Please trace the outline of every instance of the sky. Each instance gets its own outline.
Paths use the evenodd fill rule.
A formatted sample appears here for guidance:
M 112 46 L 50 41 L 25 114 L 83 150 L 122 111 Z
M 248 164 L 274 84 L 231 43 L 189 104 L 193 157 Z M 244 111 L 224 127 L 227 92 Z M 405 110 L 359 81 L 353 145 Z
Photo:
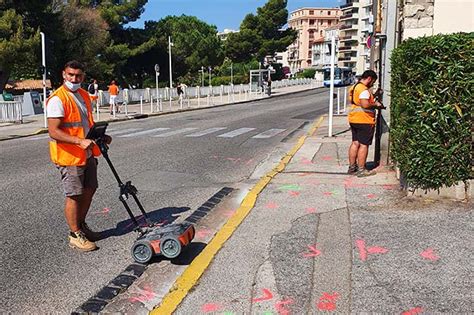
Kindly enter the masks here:
M 230 29 L 237 30 L 241 22 L 248 13 L 256 13 L 257 8 L 263 6 L 268 0 L 149 0 L 145 7 L 145 11 L 139 20 L 129 24 L 131 27 L 143 28 L 145 21 L 152 20 L 156 21 L 169 15 L 186 15 L 195 16 L 209 24 L 216 25 L 219 32 L 225 29 Z M 341 0 L 288 0 L 288 10 L 290 12 L 303 7 L 338 7 Z

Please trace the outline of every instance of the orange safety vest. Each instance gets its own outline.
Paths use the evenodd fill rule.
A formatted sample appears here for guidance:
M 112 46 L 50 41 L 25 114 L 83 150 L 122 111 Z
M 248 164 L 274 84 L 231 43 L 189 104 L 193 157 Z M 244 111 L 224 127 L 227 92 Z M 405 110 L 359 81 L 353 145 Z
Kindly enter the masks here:
M 367 109 L 360 106 L 360 99 L 359 97 L 362 92 L 369 89 L 362 83 L 359 82 L 350 88 L 349 93 L 349 98 L 352 104 L 348 114 L 349 123 L 362 124 L 370 124 L 375 125 L 375 109 Z M 369 104 L 374 104 L 375 100 L 372 94 L 369 92 L 370 96 L 369 100 Z
M 82 123 L 80 110 L 73 99 L 64 86 L 60 86 L 48 99 L 46 105 L 47 106 L 50 99 L 54 96 L 58 96 L 62 103 L 64 108 L 64 116 L 61 121 L 60 129 L 69 135 L 81 138 L 85 138 L 84 130 Z M 82 149 L 79 145 L 51 140 L 49 143 L 50 153 L 50 157 L 53 163 L 62 166 L 82 166 L 86 164 L 86 159 L 87 157 L 86 150 Z M 77 90 L 84 100 L 87 108 L 89 125 L 90 129 L 94 124 L 91 103 L 88 93 L 82 89 Z M 92 149 L 93 156 L 100 156 L 100 151 L 97 145 L 94 145 Z

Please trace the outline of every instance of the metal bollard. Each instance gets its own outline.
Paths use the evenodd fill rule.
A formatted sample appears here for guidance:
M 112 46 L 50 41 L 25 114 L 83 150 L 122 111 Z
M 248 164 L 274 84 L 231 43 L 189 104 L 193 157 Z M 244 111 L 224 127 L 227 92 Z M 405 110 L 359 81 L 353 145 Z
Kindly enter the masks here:
M 338 88 L 337 91 L 337 113 L 339 116 L 340 112 L 340 88 Z
M 343 103 L 344 113 L 346 113 L 347 95 L 347 87 L 345 87 L 344 90 L 344 101 Z
M 198 85 L 196 89 L 197 93 L 196 91 L 197 97 L 197 99 L 198 105 L 196 106 L 200 107 L 200 88 Z
M 153 97 L 154 96 L 150 95 L 150 113 L 153 113 Z
M 143 96 L 140 96 L 140 114 L 143 114 Z

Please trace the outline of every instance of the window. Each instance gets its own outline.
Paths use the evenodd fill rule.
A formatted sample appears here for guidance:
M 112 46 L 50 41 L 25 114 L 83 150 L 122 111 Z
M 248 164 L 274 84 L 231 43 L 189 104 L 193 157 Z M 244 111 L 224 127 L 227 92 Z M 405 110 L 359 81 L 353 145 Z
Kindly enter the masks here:
M 309 10 L 309 15 L 314 15 L 314 10 Z
M 310 19 L 309 21 L 309 25 L 314 25 L 315 20 L 314 19 Z
M 331 16 L 331 11 L 327 11 L 329 16 L 330 14 Z

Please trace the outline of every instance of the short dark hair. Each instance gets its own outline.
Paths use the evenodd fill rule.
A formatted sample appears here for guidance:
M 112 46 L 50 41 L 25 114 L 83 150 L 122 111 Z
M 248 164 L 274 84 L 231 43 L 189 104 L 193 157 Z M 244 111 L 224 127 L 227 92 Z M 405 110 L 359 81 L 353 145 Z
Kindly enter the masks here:
M 365 79 L 370 77 L 374 80 L 377 80 L 378 77 L 376 73 L 374 72 L 376 71 L 371 70 L 367 70 L 365 71 L 364 71 L 361 77 L 361 79 Z
M 79 69 L 83 71 L 85 70 L 84 64 L 76 60 L 71 60 L 65 64 L 64 69 L 69 68 L 75 69 Z

